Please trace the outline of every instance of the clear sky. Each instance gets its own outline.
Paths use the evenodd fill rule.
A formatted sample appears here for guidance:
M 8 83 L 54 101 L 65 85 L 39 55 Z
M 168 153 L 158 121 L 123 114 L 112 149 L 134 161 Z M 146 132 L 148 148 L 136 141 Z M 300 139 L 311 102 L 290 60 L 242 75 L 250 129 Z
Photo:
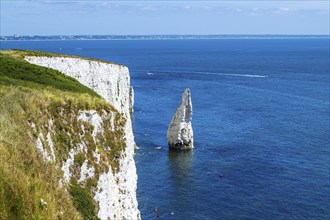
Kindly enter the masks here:
M 89 35 L 136 34 L 329 34 L 329 0 L 319 1 L 298 0 L 284 1 L 266 1 L 262 0 L 256 1 L 129 1 L 82 0 L 78 1 L 72 0 L 1 0 L 1 35 L 71 35 L 85 34 Z

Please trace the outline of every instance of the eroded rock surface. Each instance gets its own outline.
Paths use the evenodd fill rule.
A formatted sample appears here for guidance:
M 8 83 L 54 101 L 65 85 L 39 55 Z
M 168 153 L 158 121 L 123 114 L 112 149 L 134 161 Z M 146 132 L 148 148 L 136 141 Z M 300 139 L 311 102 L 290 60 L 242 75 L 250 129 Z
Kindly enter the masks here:
M 182 99 L 173 117 L 168 129 L 167 135 L 169 148 L 172 149 L 182 150 L 194 148 L 193 144 L 193 140 L 192 117 L 192 106 L 190 90 L 186 88 L 182 95 Z
M 134 156 L 134 150 L 135 144 L 130 114 L 133 110 L 134 100 L 134 91 L 130 84 L 130 77 L 128 68 L 124 66 L 120 65 L 88 60 L 80 58 L 60 57 L 41 57 L 31 56 L 24 59 L 33 64 L 50 68 L 57 70 L 64 74 L 72 77 L 96 92 L 115 108 L 119 112 L 98 112 L 94 110 L 80 111 L 78 117 L 78 122 L 88 124 L 92 126 L 93 130 L 91 134 L 81 135 L 81 142 L 74 148 L 70 149 L 67 159 L 63 161 L 62 169 L 64 174 L 63 177 L 63 183 L 68 184 L 73 177 L 72 169 L 76 167 L 75 162 L 75 157 L 86 154 L 91 151 L 91 155 L 85 157 L 94 161 L 81 160 L 80 176 L 76 178 L 79 184 L 84 184 L 87 180 L 92 178 L 96 185 L 91 190 L 98 207 L 98 218 L 106 220 L 109 219 L 141 219 L 136 196 L 137 178 Z M 102 159 L 100 148 L 106 152 L 110 152 L 114 145 L 99 144 L 105 139 L 104 135 L 106 132 L 114 134 L 124 133 L 118 137 L 116 143 L 119 144 L 119 137 L 125 144 L 125 148 L 115 156 L 115 162 L 110 160 L 106 166 L 98 163 L 107 164 Z M 52 144 L 48 144 L 50 149 L 44 150 L 42 143 L 47 139 L 41 135 L 37 142 L 37 146 L 44 158 L 49 161 L 54 161 L 55 157 L 52 152 Z M 111 163 L 115 164 L 118 163 L 117 172 L 113 171 Z M 90 137 L 88 144 L 84 140 L 85 136 Z M 116 114 L 118 119 L 123 119 L 116 124 Z M 71 137 L 80 135 L 80 133 L 71 135 Z M 107 168 L 102 171 L 102 166 Z M 96 170 L 101 171 L 96 175 Z M 90 166 L 94 163 L 95 167 Z

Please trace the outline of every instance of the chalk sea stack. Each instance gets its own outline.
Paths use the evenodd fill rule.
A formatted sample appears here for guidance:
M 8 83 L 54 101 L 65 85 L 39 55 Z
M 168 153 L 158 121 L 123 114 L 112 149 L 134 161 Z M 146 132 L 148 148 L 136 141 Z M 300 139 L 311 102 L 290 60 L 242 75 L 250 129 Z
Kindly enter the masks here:
M 186 150 L 194 148 L 193 145 L 193 140 L 192 117 L 192 107 L 191 96 L 189 88 L 186 88 L 182 95 L 182 99 L 173 117 L 168 129 L 167 136 L 169 148 L 175 150 Z

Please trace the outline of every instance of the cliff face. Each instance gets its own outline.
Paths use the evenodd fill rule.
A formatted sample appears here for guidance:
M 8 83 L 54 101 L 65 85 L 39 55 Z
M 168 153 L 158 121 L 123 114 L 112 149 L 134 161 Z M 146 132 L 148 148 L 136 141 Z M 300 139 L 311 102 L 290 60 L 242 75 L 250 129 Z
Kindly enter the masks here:
M 67 158 L 61 158 L 61 169 L 64 173 L 63 180 L 60 184 L 69 184 L 73 180 L 79 185 L 84 185 L 89 186 L 93 194 L 93 198 L 96 202 L 98 211 L 97 216 L 101 219 L 140 219 L 136 196 L 137 179 L 135 163 L 133 158 L 135 145 L 130 114 L 133 109 L 133 90 L 130 85 L 130 78 L 128 68 L 124 66 L 77 58 L 63 57 L 51 57 L 29 56 L 24 59 L 32 64 L 50 68 L 72 77 L 96 92 L 115 108 L 114 111 L 88 109 L 84 110 L 79 109 L 74 113 L 70 113 L 72 118 L 67 117 L 61 121 L 68 126 L 67 139 L 77 139 L 76 143 L 71 144 L 72 148 L 68 149 Z M 54 125 L 52 118 L 49 118 L 47 123 L 42 131 L 38 131 L 37 147 L 42 154 L 45 160 L 52 162 L 56 161 L 56 151 L 57 129 L 53 129 Z M 31 127 L 37 127 L 32 122 Z M 70 133 L 70 127 L 75 129 Z M 78 167 L 76 161 L 81 161 Z M 61 113 L 59 117 L 66 115 Z M 113 152 L 113 148 L 118 149 Z

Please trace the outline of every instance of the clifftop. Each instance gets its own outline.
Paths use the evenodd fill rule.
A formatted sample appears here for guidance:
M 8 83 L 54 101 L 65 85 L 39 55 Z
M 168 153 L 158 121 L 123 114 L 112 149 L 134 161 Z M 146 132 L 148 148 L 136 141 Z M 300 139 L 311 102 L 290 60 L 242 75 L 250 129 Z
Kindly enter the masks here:
M 83 93 L 88 94 L 92 96 L 100 97 L 97 93 L 85 86 L 78 82 L 77 80 L 67 76 L 56 70 L 42 67 L 36 65 L 32 65 L 24 60 L 24 56 L 21 52 L 13 51 L 0 51 L 0 83 L 8 85 L 9 84 L 15 86 L 23 86 L 29 88 L 33 88 L 42 90 L 46 87 L 51 87 L 63 91 L 78 93 Z
M 5 219 L 117 219 L 140 219 L 135 193 L 136 187 L 136 174 L 133 156 L 134 139 L 128 124 L 130 120 L 123 110 L 113 106 L 99 94 L 89 87 L 60 71 L 53 69 L 29 63 L 24 58 L 31 55 L 35 56 L 59 58 L 53 54 L 31 51 L 0 51 L 0 174 L 0 215 Z M 107 73 L 94 73 L 101 75 L 106 74 L 115 82 L 126 79 L 125 83 L 118 83 L 121 96 L 111 98 L 115 100 L 129 95 L 124 93 L 129 90 L 129 77 L 120 78 L 111 72 L 117 65 L 111 64 Z M 83 62 L 91 60 L 73 57 Z M 74 58 L 62 55 L 58 57 Z
M 62 54 L 47 52 L 32 50 L 27 50 L 13 49 L 11 50 L 4 50 L 0 51 L 1 55 L 8 55 L 13 57 L 22 58 L 22 59 L 28 56 L 47 57 L 56 57 L 71 58 L 75 58 L 92 61 L 95 61 L 103 63 L 113 64 L 117 65 L 124 66 L 124 65 L 104 60 L 102 60 L 94 58 L 90 58 L 72 55 Z

